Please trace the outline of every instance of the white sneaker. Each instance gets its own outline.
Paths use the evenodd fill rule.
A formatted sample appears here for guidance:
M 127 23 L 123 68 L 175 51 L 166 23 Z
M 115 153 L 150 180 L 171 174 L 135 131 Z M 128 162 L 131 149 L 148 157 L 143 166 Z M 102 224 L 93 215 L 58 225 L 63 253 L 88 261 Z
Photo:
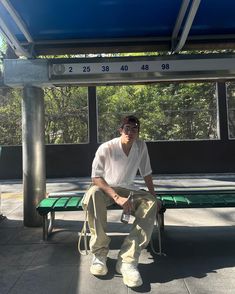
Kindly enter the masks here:
M 107 258 L 106 256 L 101 256 L 93 255 L 92 263 L 90 267 L 90 271 L 93 275 L 102 276 L 106 275 L 108 271 L 106 264 Z
M 116 271 L 123 276 L 123 281 L 125 285 L 132 288 L 141 286 L 143 283 L 142 279 L 136 265 L 132 263 L 125 263 L 118 260 L 116 266 Z

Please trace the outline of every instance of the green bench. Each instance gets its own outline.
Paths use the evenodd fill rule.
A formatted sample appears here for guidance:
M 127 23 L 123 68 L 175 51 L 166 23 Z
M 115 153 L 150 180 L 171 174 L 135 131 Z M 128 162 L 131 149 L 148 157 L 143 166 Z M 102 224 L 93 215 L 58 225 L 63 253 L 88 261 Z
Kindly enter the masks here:
M 84 194 L 84 190 L 79 192 L 66 192 L 50 193 L 47 198 L 41 200 L 36 209 L 37 209 L 38 213 L 43 217 L 43 240 L 47 240 L 49 235 L 51 234 L 53 229 L 55 217 L 55 213 L 63 211 L 63 212 L 68 211 L 83 211 L 81 203 Z M 108 209 L 120 209 L 119 205 L 114 204 L 110 206 L 109 205 Z
M 162 202 L 162 208 L 159 214 L 159 224 L 161 229 L 164 229 L 164 213 L 166 209 L 170 209 L 201 208 L 222 208 L 235 207 L 235 190 L 201 190 L 199 191 L 180 191 L 166 192 L 165 194 L 159 193 L 158 197 Z
M 235 190 L 205 190 L 201 191 L 171 191 L 157 192 L 157 197 L 161 202 L 163 206 L 156 217 L 158 228 L 159 248 L 161 254 L 161 233 L 164 229 L 164 214 L 167 209 L 205 208 L 218 208 L 235 207 Z M 47 240 L 53 229 L 55 213 L 61 211 L 82 211 L 81 201 L 85 191 L 73 192 L 50 193 L 48 198 L 43 199 L 38 205 L 37 208 L 38 213 L 43 217 L 43 240 Z M 108 207 L 108 210 L 119 209 L 121 208 L 115 204 Z

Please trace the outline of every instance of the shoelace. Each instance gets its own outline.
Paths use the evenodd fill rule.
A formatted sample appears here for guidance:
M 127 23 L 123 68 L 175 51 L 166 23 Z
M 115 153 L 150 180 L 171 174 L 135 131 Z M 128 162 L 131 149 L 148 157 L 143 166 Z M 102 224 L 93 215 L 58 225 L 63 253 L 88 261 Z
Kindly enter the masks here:
M 92 261 L 92 264 L 99 264 L 104 265 L 106 262 L 106 258 L 101 256 L 102 257 L 97 257 L 95 255 Z
M 128 266 L 126 269 L 126 270 L 132 272 L 130 271 L 134 271 L 137 272 L 138 270 L 137 271 L 137 266 L 134 264 L 131 263 L 126 265 Z

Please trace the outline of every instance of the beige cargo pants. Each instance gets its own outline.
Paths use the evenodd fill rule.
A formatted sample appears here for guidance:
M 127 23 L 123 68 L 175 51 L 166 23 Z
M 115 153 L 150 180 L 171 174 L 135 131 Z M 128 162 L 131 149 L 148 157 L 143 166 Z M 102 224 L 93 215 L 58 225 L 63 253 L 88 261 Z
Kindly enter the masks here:
M 118 257 L 122 262 L 133 263 L 137 263 L 142 249 L 146 247 L 150 240 L 153 229 L 157 211 L 157 203 L 155 197 L 145 191 L 140 190 L 138 191 L 133 191 L 133 203 L 134 209 L 132 214 L 135 218 L 130 233 L 125 239 L 121 247 Z M 88 223 L 91 235 L 90 242 L 90 249 L 93 254 L 101 256 L 107 256 L 109 249 L 110 238 L 106 235 L 107 219 L 107 207 L 113 203 L 113 200 L 108 196 L 98 187 L 94 185 L 90 187 L 90 188 L 86 193 L 83 200 L 83 208 L 88 210 Z M 116 186 L 114 189 L 120 196 L 128 197 L 130 190 Z

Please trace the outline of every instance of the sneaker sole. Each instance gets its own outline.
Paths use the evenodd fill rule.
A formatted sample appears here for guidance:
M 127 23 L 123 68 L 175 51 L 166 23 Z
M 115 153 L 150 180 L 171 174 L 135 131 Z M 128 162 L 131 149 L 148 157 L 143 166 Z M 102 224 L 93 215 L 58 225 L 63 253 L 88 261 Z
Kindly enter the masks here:
M 90 271 L 92 274 L 92 275 L 97 276 L 103 276 L 107 275 L 108 271 L 108 268 L 107 267 L 103 269 L 97 270 L 98 269 L 93 269 L 91 266 Z
M 123 276 L 123 283 L 127 286 L 131 288 L 139 287 L 143 284 L 142 280 L 135 283 L 134 283 L 131 281 L 127 279 L 126 280 Z
M 90 269 L 90 271 L 93 275 L 98 276 L 103 276 L 107 275 L 108 271 L 107 269 L 105 270 L 103 270 L 99 271 Z

